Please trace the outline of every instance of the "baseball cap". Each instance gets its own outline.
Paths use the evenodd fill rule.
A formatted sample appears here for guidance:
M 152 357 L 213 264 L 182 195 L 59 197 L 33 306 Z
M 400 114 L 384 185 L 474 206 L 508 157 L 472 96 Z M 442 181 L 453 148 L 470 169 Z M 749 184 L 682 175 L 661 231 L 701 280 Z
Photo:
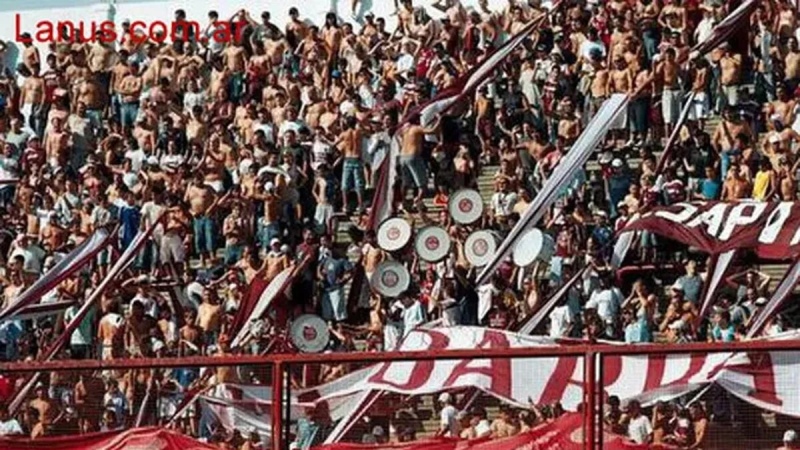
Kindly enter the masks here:
M 796 442 L 798 437 L 796 432 L 795 431 L 795 430 L 790 429 L 785 432 L 783 438 L 783 442 L 786 443 L 792 443 Z
M 451 396 L 449 393 L 445 392 L 439 395 L 438 400 L 439 402 L 444 403 L 448 402 L 451 400 Z

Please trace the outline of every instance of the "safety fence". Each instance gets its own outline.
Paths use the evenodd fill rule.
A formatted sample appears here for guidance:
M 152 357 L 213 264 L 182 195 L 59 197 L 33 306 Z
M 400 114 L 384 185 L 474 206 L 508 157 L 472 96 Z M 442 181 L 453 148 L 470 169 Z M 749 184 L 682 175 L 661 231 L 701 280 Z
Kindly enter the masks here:
M 165 359 L 71 360 L 0 364 L 0 401 L 18 421 L 25 436 L 86 436 L 88 432 L 155 426 L 227 448 L 303 448 L 310 444 L 329 449 L 362 447 L 333 445 L 338 441 L 368 445 L 408 442 L 406 449 L 446 448 L 451 441 L 438 435 L 454 433 L 475 439 L 459 448 L 551 448 L 622 449 L 649 448 L 763 449 L 779 447 L 787 430 L 800 428 L 795 418 L 800 416 L 800 340 L 739 342 L 726 345 L 703 343 L 628 346 L 575 343 L 556 346 L 500 348 L 482 345 L 463 350 L 364 353 L 340 352 L 317 354 L 224 355 Z M 661 446 L 638 446 L 627 438 L 649 439 Z M 8 418 L 0 411 L 0 424 Z

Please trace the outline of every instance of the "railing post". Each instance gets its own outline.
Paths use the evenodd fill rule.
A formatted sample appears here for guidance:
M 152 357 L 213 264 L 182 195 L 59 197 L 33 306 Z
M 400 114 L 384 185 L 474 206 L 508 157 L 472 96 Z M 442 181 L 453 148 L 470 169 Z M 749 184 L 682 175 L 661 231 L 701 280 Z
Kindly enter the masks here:
M 584 405 L 584 430 L 585 428 L 584 439 L 585 443 L 584 448 L 587 450 L 595 450 L 595 434 L 596 410 L 596 383 L 595 360 L 595 351 L 588 351 L 584 357 L 584 375 L 585 397 L 586 401 Z
M 596 432 L 600 450 L 602 450 L 604 441 L 604 408 L 605 404 L 604 377 L 604 355 L 602 352 L 598 352 L 597 357 L 597 371 L 598 375 L 596 384 L 595 385 L 597 393 L 596 399 L 598 403 L 597 422 L 598 426 Z
M 273 366 L 272 393 L 272 435 L 273 449 L 278 450 L 283 450 L 283 402 L 284 376 L 283 363 L 279 360 L 274 362 Z

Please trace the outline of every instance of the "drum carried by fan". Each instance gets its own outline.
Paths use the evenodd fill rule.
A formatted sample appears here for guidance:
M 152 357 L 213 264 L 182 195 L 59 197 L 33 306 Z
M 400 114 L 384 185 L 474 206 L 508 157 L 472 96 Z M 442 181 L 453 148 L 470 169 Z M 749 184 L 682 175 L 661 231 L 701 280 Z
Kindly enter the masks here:
M 464 225 L 470 225 L 475 223 L 483 216 L 483 200 L 479 192 L 471 189 L 461 189 L 451 195 L 448 202 L 448 212 L 455 222 Z
M 482 267 L 490 263 L 496 252 L 501 240 L 500 236 L 496 232 L 489 230 L 480 230 L 472 233 L 468 236 L 464 244 L 464 252 L 467 260 L 473 267 Z
M 330 332 L 326 323 L 321 317 L 313 314 L 305 314 L 296 318 L 292 323 L 290 329 L 290 339 L 292 343 L 300 352 L 311 353 L 317 353 L 323 351 L 327 345 L 330 339 Z
M 400 252 L 408 247 L 411 241 L 413 231 L 410 223 L 403 218 L 395 217 L 384 220 L 379 226 L 376 235 L 378 246 L 382 249 L 390 253 Z
M 513 254 L 512 258 L 515 265 L 519 267 L 528 267 L 539 261 L 543 263 L 549 263 L 555 251 L 555 241 L 550 235 L 534 228 L 525 233 L 517 242 L 513 250 Z

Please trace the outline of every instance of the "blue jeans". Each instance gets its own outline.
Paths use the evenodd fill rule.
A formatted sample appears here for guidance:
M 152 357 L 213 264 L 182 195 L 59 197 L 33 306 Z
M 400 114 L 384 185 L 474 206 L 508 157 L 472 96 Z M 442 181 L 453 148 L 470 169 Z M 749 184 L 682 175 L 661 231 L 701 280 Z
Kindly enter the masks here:
M 193 220 L 193 226 L 195 250 L 198 254 L 205 253 L 212 253 L 214 250 L 213 221 L 208 217 L 204 216 L 196 216 Z
M 122 126 L 127 128 L 131 128 L 135 126 L 136 118 L 138 114 L 139 106 L 139 102 L 122 102 L 120 106 L 120 121 Z
M 243 245 L 239 244 L 232 245 L 227 245 L 225 249 L 224 259 L 224 263 L 226 266 L 235 264 L 241 257 L 243 253 L 244 249 Z
M 269 250 L 270 246 L 270 242 L 273 238 L 280 237 L 281 231 L 280 224 L 277 222 L 265 223 L 261 218 L 258 223 L 257 231 L 260 245 L 264 250 Z

